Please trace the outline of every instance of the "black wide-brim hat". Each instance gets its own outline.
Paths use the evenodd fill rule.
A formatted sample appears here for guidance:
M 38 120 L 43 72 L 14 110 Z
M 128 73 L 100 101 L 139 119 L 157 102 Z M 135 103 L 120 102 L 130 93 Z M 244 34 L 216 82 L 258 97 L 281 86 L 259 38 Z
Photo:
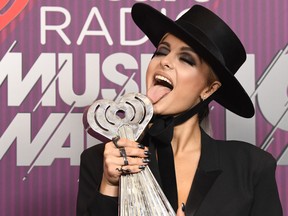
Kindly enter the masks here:
M 212 68 L 214 72 L 219 78 L 222 85 L 214 94 L 214 100 L 230 111 L 240 116 L 248 118 L 254 116 L 254 107 L 250 98 L 244 89 L 234 75 L 246 59 L 246 52 L 240 40 L 227 24 L 214 13 L 203 6 L 197 5 L 192 6 L 187 12 L 178 19 L 174 21 L 164 15 L 149 5 L 142 3 L 135 3 L 132 8 L 132 18 L 139 28 L 143 31 L 156 48 L 166 33 L 171 33 L 182 40 L 194 49 L 196 53 L 208 63 Z

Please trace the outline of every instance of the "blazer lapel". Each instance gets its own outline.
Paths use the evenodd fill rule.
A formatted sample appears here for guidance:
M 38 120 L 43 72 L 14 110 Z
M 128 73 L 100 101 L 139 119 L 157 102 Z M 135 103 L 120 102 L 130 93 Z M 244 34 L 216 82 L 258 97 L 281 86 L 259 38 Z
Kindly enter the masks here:
M 197 171 L 196 171 L 186 204 L 185 214 L 191 216 L 196 216 L 196 213 L 205 197 L 213 185 L 217 178 L 222 172 L 219 167 L 219 158 L 217 145 L 213 141 L 203 130 L 201 133 L 201 154 L 199 163 Z M 149 142 L 149 150 L 151 154 L 149 166 L 155 178 L 161 187 L 161 180 L 159 170 L 158 163 L 157 163 L 155 146 L 152 144 L 148 138 L 145 143 L 147 146 Z M 171 187 L 175 187 L 172 184 Z
M 195 174 L 194 178 L 186 204 L 186 209 L 185 214 L 191 216 L 195 216 L 197 211 L 199 208 L 202 202 L 205 198 L 207 194 L 210 190 L 214 183 L 217 178 L 222 172 L 219 167 L 219 158 L 217 146 L 209 136 L 202 130 L 201 135 L 201 154 L 200 159 L 197 170 Z

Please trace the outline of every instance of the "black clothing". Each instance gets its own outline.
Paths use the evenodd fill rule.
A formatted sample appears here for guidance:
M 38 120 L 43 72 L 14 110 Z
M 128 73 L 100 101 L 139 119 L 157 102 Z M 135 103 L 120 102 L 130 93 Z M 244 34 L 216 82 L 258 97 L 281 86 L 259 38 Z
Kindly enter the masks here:
M 198 166 L 186 204 L 186 208 L 185 212 L 186 216 L 282 216 L 282 210 L 275 178 L 276 161 L 269 153 L 264 151 L 253 145 L 240 141 L 222 141 L 213 139 L 202 131 L 201 136 L 201 154 Z M 78 198 L 77 203 L 77 216 L 90 216 L 94 215 L 105 216 L 117 216 L 118 198 L 106 196 L 99 193 L 98 189 L 101 182 L 103 170 L 103 156 L 104 144 L 99 144 L 84 151 L 81 156 Z M 155 155 L 155 146 L 150 145 L 148 150 L 152 153 L 149 167 L 161 186 L 161 182 L 159 170 Z M 175 207 L 175 202 L 170 204 Z M 176 185 L 171 185 L 171 187 L 176 187 Z

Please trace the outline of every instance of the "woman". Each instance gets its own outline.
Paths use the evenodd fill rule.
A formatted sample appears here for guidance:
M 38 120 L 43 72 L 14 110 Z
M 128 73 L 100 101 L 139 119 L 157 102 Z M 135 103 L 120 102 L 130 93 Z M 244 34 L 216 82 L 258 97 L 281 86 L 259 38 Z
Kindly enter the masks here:
M 136 173 L 141 171 L 148 164 L 178 216 L 184 215 L 207 216 L 281 216 L 282 212 L 275 179 L 276 161 L 270 154 L 250 144 L 239 141 L 227 141 L 215 140 L 205 133 L 199 124 L 207 116 L 208 104 L 213 99 L 237 115 L 248 118 L 254 116 L 254 109 L 251 100 L 234 75 L 246 59 L 246 53 L 240 41 L 230 28 L 218 17 L 206 8 L 198 5 L 194 6 L 175 22 L 171 20 L 146 4 L 138 3 L 132 7 L 132 16 L 135 22 L 156 47 L 156 51 L 148 67 L 146 79 L 147 95 L 153 103 L 154 115 L 151 126 L 141 143 L 121 139 L 98 145 L 84 151 L 81 158 L 77 211 L 77 215 L 117 215 L 117 202 L 119 178 L 122 172 Z M 125 165 L 115 144 L 125 148 L 129 165 Z

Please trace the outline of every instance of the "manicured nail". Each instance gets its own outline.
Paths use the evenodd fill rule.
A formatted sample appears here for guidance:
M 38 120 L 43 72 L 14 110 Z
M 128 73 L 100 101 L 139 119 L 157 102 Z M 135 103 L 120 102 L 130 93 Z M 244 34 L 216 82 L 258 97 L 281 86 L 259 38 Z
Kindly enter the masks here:
M 182 203 L 182 211 L 185 212 L 185 205 L 186 204 Z
M 148 158 L 144 158 L 142 159 L 143 163 L 149 163 L 150 161 L 150 159 Z
M 140 170 L 144 170 L 145 169 L 145 165 L 140 165 L 139 168 Z
M 141 144 L 138 144 L 138 148 L 143 149 L 145 148 L 145 146 Z
M 144 150 L 144 154 L 148 156 L 152 155 L 151 154 L 150 151 L 146 150 L 145 152 Z

